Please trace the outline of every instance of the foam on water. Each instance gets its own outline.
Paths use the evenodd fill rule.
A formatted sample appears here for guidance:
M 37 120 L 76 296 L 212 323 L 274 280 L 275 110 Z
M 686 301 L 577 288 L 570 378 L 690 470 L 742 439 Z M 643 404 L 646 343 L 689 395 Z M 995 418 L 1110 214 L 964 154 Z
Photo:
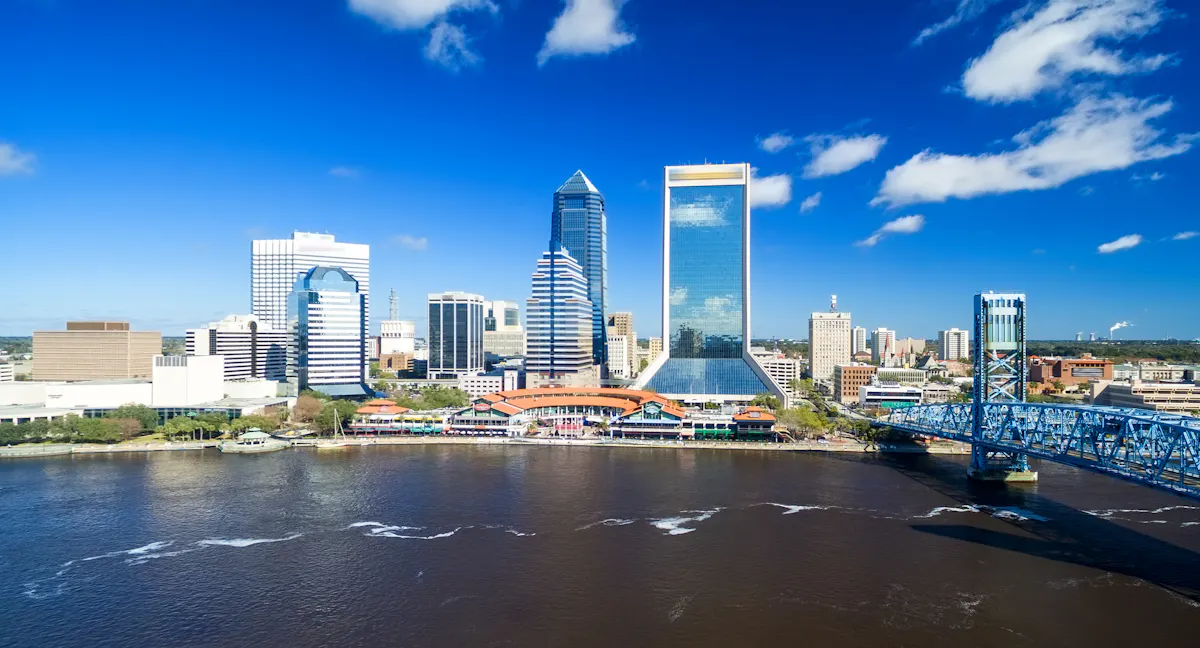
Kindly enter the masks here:
M 794 505 L 771 502 L 764 502 L 755 506 L 771 506 L 784 509 L 782 515 L 791 515 L 802 511 L 819 510 L 827 510 L 835 507 L 812 505 Z
M 942 506 L 936 507 L 930 511 L 922 515 L 912 516 L 912 519 L 926 519 L 936 517 L 945 513 L 976 513 L 980 512 L 980 508 L 973 505 L 963 505 L 958 507 L 948 506 Z
M 296 533 L 282 538 L 268 538 L 264 539 L 254 538 L 223 539 L 219 538 L 200 540 L 194 544 L 202 546 L 220 546 L 242 548 L 260 544 L 283 542 L 296 539 L 304 535 L 300 533 Z
M 149 561 L 155 559 L 177 556 L 195 551 L 200 547 L 193 549 L 183 549 L 174 551 L 153 553 L 137 555 L 126 559 L 125 563 L 131 565 L 139 565 L 144 564 Z
M 472 527 L 458 527 L 453 530 L 446 532 L 427 536 L 413 535 L 405 535 L 396 533 L 389 531 L 372 534 L 372 537 L 383 537 L 403 539 L 413 539 L 430 540 L 447 538 L 453 536 L 459 531 L 465 529 Z
M 1020 521 L 1033 521 L 1044 522 L 1049 519 L 1029 511 L 1015 507 L 1003 507 L 989 508 L 985 509 L 990 511 L 991 515 L 996 518 Z
M 634 523 L 638 520 L 633 519 L 607 518 L 606 519 L 591 523 L 577 528 L 576 531 L 581 531 L 598 526 L 612 527 L 629 525 Z
M 666 532 L 665 535 L 680 535 L 690 533 L 696 530 L 695 528 L 688 528 L 687 525 L 704 521 L 710 518 L 722 509 L 718 507 L 713 509 L 705 510 L 695 510 L 683 511 L 694 515 L 648 520 L 655 527 Z

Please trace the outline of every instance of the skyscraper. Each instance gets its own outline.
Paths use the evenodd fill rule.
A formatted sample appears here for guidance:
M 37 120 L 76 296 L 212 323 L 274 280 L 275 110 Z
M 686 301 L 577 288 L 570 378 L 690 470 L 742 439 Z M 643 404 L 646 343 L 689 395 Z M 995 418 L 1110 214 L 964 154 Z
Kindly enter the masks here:
M 599 380 L 592 347 L 592 318 L 594 311 L 587 297 L 587 283 L 581 266 L 563 247 L 556 251 L 543 253 L 532 276 L 532 294 L 527 303 L 528 348 L 525 364 L 528 387 L 556 386 L 595 386 Z
M 847 364 L 851 361 L 851 318 L 850 313 L 837 312 L 836 294 L 832 299 L 830 312 L 812 312 L 809 322 L 809 369 L 813 380 L 826 381 L 832 380 L 835 366 Z
M 461 292 L 446 292 L 428 294 L 429 325 L 428 346 L 428 377 L 432 379 L 461 377 L 467 375 L 477 375 L 484 370 L 483 336 L 484 324 L 484 299 L 480 295 Z
M 938 331 L 938 348 L 939 358 L 943 361 L 954 361 L 967 358 L 970 354 L 970 349 L 967 331 L 952 328 L 948 330 Z
M 852 332 L 851 351 L 852 355 L 862 352 L 869 351 L 866 341 L 867 339 L 867 332 L 864 326 L 852 327 Z
M 577 261 L 587 282 L 587 297 L 591 304 L 592 355 L 595 364 L 603 366 L 606 362 L 606 316 L 608 289 L 607 278 L 607 243 L 605 203 L 602 195 L 580 169 L 559 188 L 554 195 L 549 251 L 553 252 L 562 247 Z
M 787 396 L 749 355 L 750 325 L 750 216 L 748 186 L 750 174 L 749 164 L 721 164 L 665 167 L 664 176 L 663 327 L 667 348 L 638 379 L 638 384 L 684 402 L 746 402 L 761 393 L 771 393 L 786 402 Z
M 299 276 L 317 266 L 340 267 L 356 280 L 360 290 L 366 297 L 369 331 L 369 245 L 336 242 L 333 235 L 301 232 L 294 232 L 291 239 L 269 240 L 255 240 L 252 244 L 252 313 L 275 330 L 286 330 L 288 323 L 288 298 Z
M 311 389 L 336 397 L 366 395 L 367 363 L 366 295 L 359 290 L 358 283 L 345 269 L 318 265 L 298 277 L 288 298 L 288 327 L 292 340 L 287 349 L 287 378 L 300 391 Z

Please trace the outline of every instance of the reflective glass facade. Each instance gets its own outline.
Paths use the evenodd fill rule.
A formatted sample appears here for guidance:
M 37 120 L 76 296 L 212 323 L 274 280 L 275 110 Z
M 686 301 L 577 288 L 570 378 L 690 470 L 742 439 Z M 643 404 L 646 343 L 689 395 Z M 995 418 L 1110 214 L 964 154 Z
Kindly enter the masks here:
M 744 317 L 748 288 L 744 283 L 749 256 L 745 236 L 748 230 L 747 195 L 748 168 L 744 165 L 707 165 L 668 168 L 665 234 L 665 312 L 666 360 L 645 383 L 646 388 L 669 395 L 727 395 L 748 396 L 773 392 L 751 365 L 745 354 L 749 325 Z
M 581 171 L 577 172 L 555 192 L 552 216 L 550 250 L 566 249 L 569 255 L 579 262 L 588 283 L 588 298 L 592 305 L 592 337 L 593 359 L 596 364 L 606 363 L 607 245 L 605 203 L 602 195 Z
M 428 295 L 429 323 L 428 347 L 429 351 L 428 372 L 430 377 L 468 375 L 481 372 L 484 366 L 483 347 L 483 335 L 485 324 L 484 299 L 480 296 L 467 293 L 449 292 Z
M 670 329 L 668 333 L 671 358 L 741 358 L 743 350 L 743 250 L 742 240 L 744 187 L 740 186 L 694 186 L 672 188 L 670 192 L 669 213 L 670 254 L 668 299 Z

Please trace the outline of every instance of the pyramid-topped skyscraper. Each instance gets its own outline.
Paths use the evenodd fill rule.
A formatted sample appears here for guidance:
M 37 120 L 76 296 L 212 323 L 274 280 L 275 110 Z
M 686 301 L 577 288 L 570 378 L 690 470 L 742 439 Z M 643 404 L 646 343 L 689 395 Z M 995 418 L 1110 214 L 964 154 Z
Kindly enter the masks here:
M 608 284 L 607 279 L 607 242 L 605 205 L 603 195 L 580 169 L 561 185 L 554 195 L 549 251 L 553 252 L 563 248 L 578 262 L 587 281 L 587 292 L 592 310 L 592 356 L 595 364 L 602 366 L 607 362 L 607 345 L 606 320 Z

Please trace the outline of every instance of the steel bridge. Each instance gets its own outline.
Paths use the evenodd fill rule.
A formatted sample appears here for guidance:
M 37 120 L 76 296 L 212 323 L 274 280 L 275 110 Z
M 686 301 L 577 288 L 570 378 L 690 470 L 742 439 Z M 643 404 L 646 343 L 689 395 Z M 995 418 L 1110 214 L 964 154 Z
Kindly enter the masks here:
M 939 437 L 972 444 L 976 450 L 1010 456 L 1025 455 L 1079 467 L 1200 499 L 1200 419 L 1139 409 L 1010 402 L 983 402 L 962 404 L 920 405 L 896 410 L 874 424 L 884 425 L 909 434 Z M 980 408 L 976 425 L 976 407 Z

